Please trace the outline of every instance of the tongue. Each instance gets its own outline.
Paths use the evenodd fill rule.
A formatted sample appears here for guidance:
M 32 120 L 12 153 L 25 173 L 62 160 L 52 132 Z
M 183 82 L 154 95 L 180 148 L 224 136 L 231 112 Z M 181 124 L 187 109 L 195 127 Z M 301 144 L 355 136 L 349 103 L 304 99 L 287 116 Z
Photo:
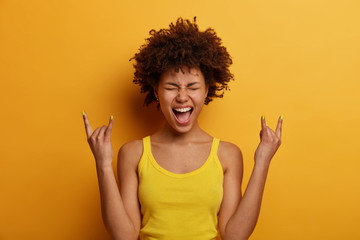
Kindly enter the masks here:
M 190 111 L 186 111 L 188 112 L 177 112 L 175 113 L 177 118 L 180 122 L 184 122 L 187 121 L 190 116 Z

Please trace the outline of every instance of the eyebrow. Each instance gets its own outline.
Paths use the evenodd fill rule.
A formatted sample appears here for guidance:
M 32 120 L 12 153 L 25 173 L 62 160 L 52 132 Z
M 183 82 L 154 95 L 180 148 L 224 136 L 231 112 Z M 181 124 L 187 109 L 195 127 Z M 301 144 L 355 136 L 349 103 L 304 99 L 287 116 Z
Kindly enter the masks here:
M 187 83 L 187 87 L 191 87 L 195 85 L 196 84 L 200 84 L 200 82 L 192 82 L 188 84 Z M 178 87 L 179 85 L 175 83 L 171 82 L 166 82 L 165 85 L 169 85 Z

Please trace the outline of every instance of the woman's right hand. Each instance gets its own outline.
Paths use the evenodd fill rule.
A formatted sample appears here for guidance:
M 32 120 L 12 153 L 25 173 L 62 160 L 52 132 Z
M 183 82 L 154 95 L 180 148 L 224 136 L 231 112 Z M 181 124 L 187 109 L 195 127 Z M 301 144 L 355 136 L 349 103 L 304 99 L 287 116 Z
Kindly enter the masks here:
M 113 116 L 110 117 L 109 126 L 104 125 L 98 128 L 93 131 L 91 125 L 85 112 L 83 112 L 83 118 L 86 132 L 87 136 L 87 140 L 95 158 L 97 168 L 112 167 L 112 162 L 114 154 L 111 142 L 111 134 L 113 123 Z

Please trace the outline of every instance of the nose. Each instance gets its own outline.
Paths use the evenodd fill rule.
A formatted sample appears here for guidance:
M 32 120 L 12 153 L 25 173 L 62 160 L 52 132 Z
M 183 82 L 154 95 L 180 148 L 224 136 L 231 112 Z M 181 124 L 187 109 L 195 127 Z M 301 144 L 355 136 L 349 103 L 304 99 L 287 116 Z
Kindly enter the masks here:
M 186 102 L 188 99 L 189 98 L 187 90 L 182 88 L 183 89 L 179 89 L 178 92 L 176 99 L 179 102 Z

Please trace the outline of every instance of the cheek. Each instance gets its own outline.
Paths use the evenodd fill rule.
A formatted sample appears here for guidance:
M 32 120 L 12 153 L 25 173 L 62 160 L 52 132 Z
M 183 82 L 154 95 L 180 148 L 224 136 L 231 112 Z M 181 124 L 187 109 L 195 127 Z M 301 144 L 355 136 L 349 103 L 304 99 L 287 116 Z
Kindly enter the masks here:
M 160 94 L 159 97 L 160 105 L 164 107 L 166 106 L 167 107 L 172 104 L 172 100 L 173 101 L 175 97 L 176 99 L 176 94 L 168 93 L 164 94 Z
M 176 99 L 176 94 L 175 94 L 167 93 L 169 94 L 164 94 L 162 98 L 165 103 L 167 104 L 171 104 L 171 102 L 172 102 L 175 97 Z
M 204 103 L 204 101 L 206 97 L 206 94 L 205 96 L 202 92 L 201 94 L 191 94 L 191 97 L 193 100 L 194 101 L 198 104 L 200 104 Z

